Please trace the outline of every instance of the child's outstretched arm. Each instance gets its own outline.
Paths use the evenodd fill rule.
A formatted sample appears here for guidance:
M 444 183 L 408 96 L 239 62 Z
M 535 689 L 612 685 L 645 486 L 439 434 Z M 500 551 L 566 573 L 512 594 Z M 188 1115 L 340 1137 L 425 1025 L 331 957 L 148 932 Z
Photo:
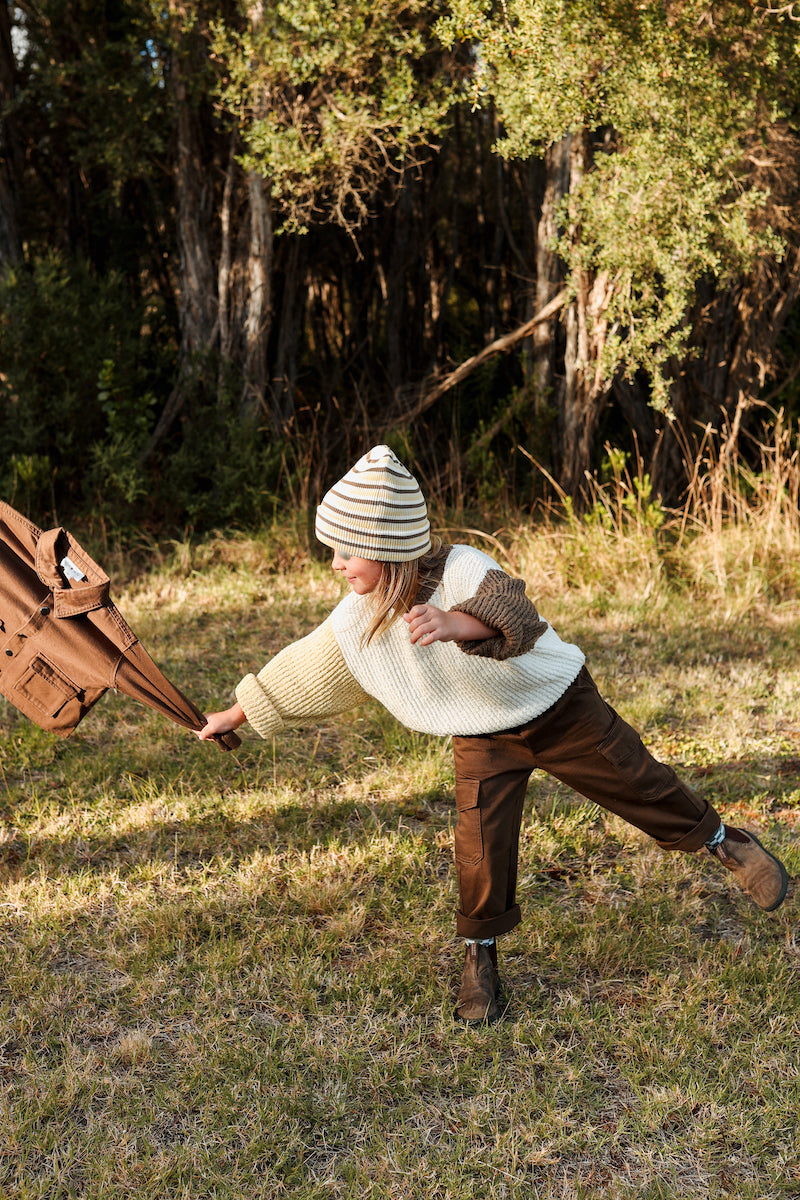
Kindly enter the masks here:
M 255 675 L 250 673 L 236 686 L 236 701 L 229 709 L 208 715 L 208 723 L 198 735 L 203 741 L 215 731 L 235 729 L 246 720 L 259 737 L 267 738 L 287 727 L 312 723 L 355 707 L 368 699 L 347 666 L 335 638 L 330 617 L 304 638 L 284 648 Z

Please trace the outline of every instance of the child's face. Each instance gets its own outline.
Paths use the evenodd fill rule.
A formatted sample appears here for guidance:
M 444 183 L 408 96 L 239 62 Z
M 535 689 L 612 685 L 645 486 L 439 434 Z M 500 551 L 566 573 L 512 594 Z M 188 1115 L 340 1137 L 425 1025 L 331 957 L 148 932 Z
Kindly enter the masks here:
M 382 572 L 382 564 L 374 561 L 348 555 L 337 550 L 333 554 L 332 569 L 343 574 L 355 594 L 362 595 L 370 593 L 379 582 Z

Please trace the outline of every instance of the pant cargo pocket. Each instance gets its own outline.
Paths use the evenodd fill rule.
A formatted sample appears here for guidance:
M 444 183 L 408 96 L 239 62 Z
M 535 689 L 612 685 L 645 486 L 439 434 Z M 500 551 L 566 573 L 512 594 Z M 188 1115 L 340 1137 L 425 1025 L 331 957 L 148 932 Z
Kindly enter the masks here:
M 675 777 L 671 768 L 655 759 L 645 747 L 636 731 L 616 714 L 610 730 L 596 750 L 613 766 L 632 793 L 642 802 L 651 802 L 662 796 L 665 790 L 674 785 Z
M 456 862 L 463 865 L 475 865 L 482 861 L 484 853 L 481 813 L 479 805 L 480 780 L 457 781 L 456 788 L 456 805 L 458 816 L 455 832 L 454 845 Z

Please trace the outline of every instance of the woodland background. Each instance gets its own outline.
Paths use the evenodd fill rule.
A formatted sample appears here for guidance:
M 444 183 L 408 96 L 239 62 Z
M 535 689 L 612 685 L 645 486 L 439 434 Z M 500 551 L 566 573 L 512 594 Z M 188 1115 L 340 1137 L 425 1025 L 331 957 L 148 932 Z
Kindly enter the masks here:
M 611 448 L 635 459 L 640 484 L 666 505 L 681 503 L 702 453 L 755 461 L 773 426 L 791 429 L 800 403 L 800 6 L 771 0 L 504 0 L 284 0 L 280 3 L 62 0 L 4 3 L 0 9 L 0 460 L 5 496 L 42 523 L 74 516 L 133 534 L 260 523 L 287 505 L 302 512 L 367 443 L 386 439 L 411 460 L 433 499 L 448 507 L 531 506 L 549 486 L 579 504 L 588 474 L 602 472 Z
M 342 588 L 302 535 L 313 498 L 369 443 L 383 437 L 409 458 L 444 520 L 522 579 L 562 636 L 582 646 L 604 696 L 732 823 L 756 830 L 798 879 L 800 806 L 800 453 L 799 4 L 632 0 L 288 0 L 274 5 L 134 0 L 0 3 L 0 494 L 43 525 L 68 522 L 114 578 L 115 598 L 165 672 L 206 708 L 223 706 L 233 681 L 321 622 Z M 668 855 L 540 772 L 531 779 L 520 839 L 519 897 L 526 917 L 501 948 L 506 1017 L 491 1029 L 467 1029 L 451 1017 L 462 953 L 453 936 L 453 766 L 447 743 L 405 730 L 376 704 L 266 743 L 250 734 L 227 756 L 112 691 L 69 740 L 52 737 L 0 699 L 0 1192 L 4 1200 L 474 1200 L 781 1200 L 799 1195 L 800 1007 L 797 886 L 775 914 L 760 913 L 708 855 Z

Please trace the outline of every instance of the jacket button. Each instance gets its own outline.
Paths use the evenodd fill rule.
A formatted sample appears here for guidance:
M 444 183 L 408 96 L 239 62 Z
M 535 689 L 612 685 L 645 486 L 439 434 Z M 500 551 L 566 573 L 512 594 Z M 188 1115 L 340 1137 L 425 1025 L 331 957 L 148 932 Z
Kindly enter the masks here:
M 9 649 L 6 649 L 5 654 L 10 657 L 13 656 L 13 650 Z
M 40 613 L 45 616 L 50 613 L 50 608 L 44 604 L 40 609 Z

